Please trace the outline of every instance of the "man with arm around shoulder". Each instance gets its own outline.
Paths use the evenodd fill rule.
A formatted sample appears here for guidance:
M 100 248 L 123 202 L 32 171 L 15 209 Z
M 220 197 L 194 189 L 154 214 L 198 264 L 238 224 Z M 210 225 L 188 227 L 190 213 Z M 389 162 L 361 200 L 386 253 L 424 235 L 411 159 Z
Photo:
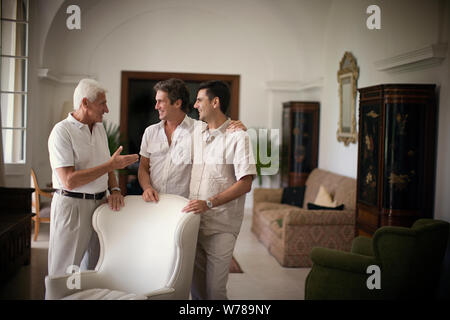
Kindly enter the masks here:
M 200 119 L 208 124 L 194 133 L 194 146 L 195 154 L 191 177 L 190 190 L 190 201 L 183 211 L 202 215 L 198 237 L 191 293 L 193 299 L 222 300 L 227 299 L 226 287 L 230 265 L 236 241 L 242 222 L 244 210 L 245 194 L 251 190 L 251 185 L 256 173 L 255 163 L 248 134 L 242 131 L 230 133 L 225 130 L 230 120 L 225 115 L 230 99 L 229 87 L 223 81 L 210 81 L 200 85 L 195 106 L 198 110 Z

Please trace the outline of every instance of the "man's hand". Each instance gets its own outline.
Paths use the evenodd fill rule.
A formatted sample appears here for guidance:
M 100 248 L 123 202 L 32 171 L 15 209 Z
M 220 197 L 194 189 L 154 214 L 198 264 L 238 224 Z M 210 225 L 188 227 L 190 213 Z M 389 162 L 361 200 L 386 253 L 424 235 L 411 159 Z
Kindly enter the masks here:
M 126 167 L 131 164 L 136 162 L 140 159 L 139 158 L 137 154 L 125 155 L 120 155 L 121 151 L 122 152 L 123 148 L 121 145 L 114 153 L 111 158 L 110 160 L 110 164 L 112 168 L 111 170 L 121 169 Z
M 152 187 L 148 187 L 150 188 L 145 189 L 142 195 L 144 201 L 149 202 L 158 202 L 159 200 L 158 192 L 154 189 Z
M 107 200 L 110 208 L 115 211 L 119 211 L 124 205 L 124 198 L 120 192 L 116 190 L 111 193 Z
M 239 120 L 231 120 L 226 130 L 226 131 L 231 132 L 243 130 L 243 131 L 247 131 L 247 129 L 243 123 Z
M 75 166 L 59 167 L 55 169 L 65 189 L 72 190 L 89 183 L 106 174 L 109 174 L 111 180 L 111 172 L 117 169 L 121 169 L 139 160 L 137 154 L 127 155 L 120 155 L 124 147 L 120 146 L 109 160 L 95 167 L 86 169 L 75 170 Z
M 203 213 L 209 209 L 206 203 L 206 201 L 202 200 L 190 200 L 190 201 L 187 206 L 185 206 L 182 210 L 182 212 L 191 212 L 195 214 L 198 214 Z

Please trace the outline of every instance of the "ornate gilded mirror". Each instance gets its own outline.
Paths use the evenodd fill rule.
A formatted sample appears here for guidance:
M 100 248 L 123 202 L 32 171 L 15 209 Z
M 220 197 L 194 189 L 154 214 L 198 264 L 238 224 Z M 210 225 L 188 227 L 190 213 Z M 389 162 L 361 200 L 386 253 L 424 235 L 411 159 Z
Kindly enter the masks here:
M 349 145 L 349 143 L 356 143 L 357 139 L 356 124 L 356 105 L 357 81 L 359 74 L 359 69 L 356 63 L 356 60 L 350 52 L 346 52 L 340 62 L 340 67 L 337 75 L 339 86 L 339 96 L 340 108 L 337 135 L 337 140 L 344 142 L 345 146 Z

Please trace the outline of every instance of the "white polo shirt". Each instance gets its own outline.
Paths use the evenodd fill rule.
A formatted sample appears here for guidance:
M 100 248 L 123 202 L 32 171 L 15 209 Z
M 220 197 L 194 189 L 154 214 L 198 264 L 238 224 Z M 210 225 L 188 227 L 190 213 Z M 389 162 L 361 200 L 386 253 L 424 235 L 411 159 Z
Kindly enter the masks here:
M 189 187 L 192 165 L 192 135 L 196 121 L 186 115 L 182 122 L 177 127 L 172 135 L 172 141 L 170 146 L 164 129 L 165 121 L 163 120 L 156 124 L 147 127 L 144 133 L 141 144 L 140 155 L 149 158 L 150 173 L 151 185 L 157 192 L 161 193 L 176 194 L 187 198 L 189 195 Z
M 83 124 L 77 120 L 69 113 L 68 117 L 55 125 L 49 137 L 48 146 L 51 167 L 52 169 L 52 179 L 53 187 L 57 189 L 64 189 L 55 168 L 74 166 L 76 171 L 95 167 L 106 162 L 110 159 L 110 155 L 107 137 L 103 124 L 99 122 L 94 124 L 93 129 L 91 133 L 87 124 Z M 104 192 L 108 186 L 108 173 L 104 175 L 89 183 L 71 190 L 72 192 L 93 193 Z

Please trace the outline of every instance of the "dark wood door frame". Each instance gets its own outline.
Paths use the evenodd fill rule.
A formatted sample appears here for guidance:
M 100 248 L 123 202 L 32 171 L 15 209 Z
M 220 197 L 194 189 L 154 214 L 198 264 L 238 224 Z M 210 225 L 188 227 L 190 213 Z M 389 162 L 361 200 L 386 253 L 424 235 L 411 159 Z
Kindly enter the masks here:
M 214 80 L 220 80 L 229 84 L 231 97 L 230 98 L 230 118 L 234 120 L 239 120 L 239 101 L 240 75 L 208 74 L 186 73 L 160 72 L 130 71 L 122 71 L 121 76 L 121 100 L 120 123 L 120 130 L 121 140 L 128 143 L 128 122 L 129 108 L 128 104 L 130 100 L 129 93 L 129 83 L 133 80 L 151 80 L 158 81 L 173 78 L 177 78 L 187 82 L 196 82 L 200 83 L 205 81 Z M 120 182 L 120 186 L 124 195 L 126 193 L 127 175 L 121 174 L 119 178 Z

